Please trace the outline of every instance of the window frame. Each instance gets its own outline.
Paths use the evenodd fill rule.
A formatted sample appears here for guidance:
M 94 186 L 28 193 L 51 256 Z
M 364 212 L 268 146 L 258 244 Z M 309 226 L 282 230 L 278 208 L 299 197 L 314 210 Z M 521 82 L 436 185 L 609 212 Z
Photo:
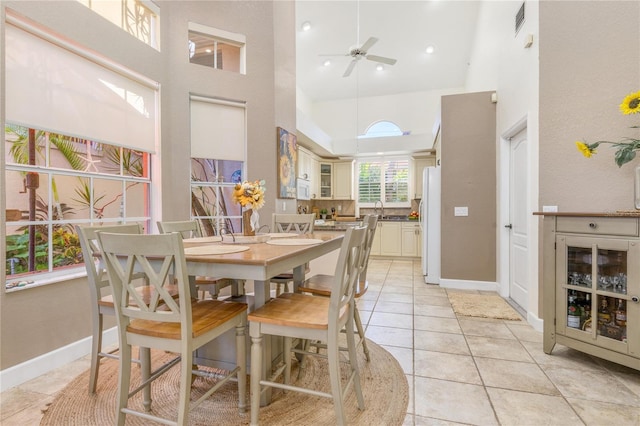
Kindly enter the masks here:
M 360 157 L 356 162 L 356 167 L 358 179 L 356 181 L 356 186 L 357 206 L 363 208 L 375 208 L 375 202 L 360 202 L 360 181 L 359 177 L 360 171 L 360 165 L 364 163 L 382 163 L 382 168 L 380 176 L 380 183 L 381 187 L 380 192 L 380 199 L 383 203 L 385 207 L 396 208 L 404 208 L 411 207 L 411 189 L 412 184 L 411 159 L 410 155 L 394 155 L 392 156 Z M 385 201 L 386 189 L 386 175 L 388 164 L 395 161 L 406 161 L 407 165 L 406 170 L 407 176 L 406 180 L 407 186 L 407 202 L 403 201 L 389 202 Z
M 188 22 L 188 32 L 194 32 L 212 39 L 216 43 L 222 43 L 239 48 L 239 68 L 238 73 L 242 75 L 246 75 L 246 36 L 243 34 L 235 33 L 204 25 L 193 22 Z M 219 68 L 215 67 L 208 67 L 219 71 L 236 72 Z M 187 46 L 186 51 L 190 62 L 189 51 L 189 47 Z M 216 47 L 215 57 L 217 57 L 217 49 Z M 217 63 L 217 60 L 213 63 Z

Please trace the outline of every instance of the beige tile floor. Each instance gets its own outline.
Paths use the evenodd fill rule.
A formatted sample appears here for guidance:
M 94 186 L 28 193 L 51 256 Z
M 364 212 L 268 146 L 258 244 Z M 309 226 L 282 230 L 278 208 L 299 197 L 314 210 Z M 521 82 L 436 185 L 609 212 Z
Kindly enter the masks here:
M 398 359 L 407 377 L 411 396 L 404 425 L 533 425 L 640 425 L 640 372 L 589 356 L 568 348 L 557 345 L 551 356 L 542 352 L 542 335 L 523 321 L 492 320 L 455 316 L 444 288 L 423 284 L 419 261 L 371 259 L 369 267 L 370 290 L 358 302 L 363 320 L 367 325 L 367 337 L 384 347 Z M 83 359 L 0 394 L 0 423 L 4 426 L 39 424 L 42 410 L 65 385 L 67 381 L 89 367 L 88 358 Z

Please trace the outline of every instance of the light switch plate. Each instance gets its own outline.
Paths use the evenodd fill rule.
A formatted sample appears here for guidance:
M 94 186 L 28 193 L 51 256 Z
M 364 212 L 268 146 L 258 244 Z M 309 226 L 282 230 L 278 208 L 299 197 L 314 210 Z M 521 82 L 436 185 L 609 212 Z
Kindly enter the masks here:
M 558 206 L 543 206 L 542 210 L 544 211 L 542 212 L 558 212 Z
M 468 216 L 468 207 L 454 207 L 454 216 Z

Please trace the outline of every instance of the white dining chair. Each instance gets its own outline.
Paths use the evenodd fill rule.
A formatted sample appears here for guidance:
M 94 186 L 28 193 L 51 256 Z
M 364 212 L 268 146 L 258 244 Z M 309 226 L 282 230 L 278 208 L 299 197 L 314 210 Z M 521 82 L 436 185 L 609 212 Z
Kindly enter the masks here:
M 97 264 L 96 254 L 101 252 L 97 238 L 97 231 L 139 234 L 143 231 L 139 224 L 125 224 L 127 225 L 87 226 L 76 225 L 76 229 L 81 247 L 89 285 L 92 321 L 92 338 L 89 385 L 89 393 L 96 393 L 100 365 L 102 358 L 118 359 L 118 347 L 109 352 L 102 352 L 102 344 L 104 321 L 104 315 L 115 317 L 114 299 L 111 294 L 105 294 L 109 287 L 108 277 L 105 269 Z M 139 286 L 136 290 L 140 298 L 144 300 L 149 300 L 152 292 L 151 288 L 147 286 Z M 174 298 L 178 297 L 177 287 L 173 286 L 167 289 Z M 139 363 L 140 359 L 133 361 Z
M 366 215 L 363 220 L 363 225 L 367 227 L 367 235 L 365 241 L 365 252 L 363 258 L 362 271 L 358 280 L 354 296 L 357 299 L 364 295 L 368 289 L 367 273 L 369 257 L 373 241 L 377 227 L 378 215 Z M 321 274 L 317 274 L 305 280 L 297 289 L 301 292 L 319 296 L 330 297 L 335 279 L 334 275 Z M 365 333 L 356 302 L 354 313 L 354 317 L 356 329 L 360 338 L 358 345 L 362 345 L 365 356 L 368 362 L 370 360 L 369 351 L 366 344 Z
M 365 409 L 358 368 L 354 332 L 354 297 L 356 284 L 360 274 L 367 227 L 354 227 L 347 230 L 344 237 L 334 275 L 335 279 L 331 297 L 327 298 L 297 293 L 284 293 L 249 314 L 249 326 L 252 343 L 251 350 L 251 425 L 258 425 L 260 398 L 263 387 L 272 387 L 330 398 L 333 400 L 336 424 L 341 425 L 347 424 L 344 411 L 344 402 L 345 394 L 352 386 L 355 391 L 359 409 Z M 306 339 L 326 342 L 328 366 L 331 393 L 291 385 L 291 362 L 293 353 L 318 356 L 318 354 L 294 348 L 292 344 L 293 339 Z M 262 345 L 263 335 L 280 336 L 284 337 L 284 363 L 270 377 L 262 376 L 263 349 Z M 348 368 L 348 375 L 344 388 L 341 376 L 339 338 L 340 332 L 343 328 L 347 328 Z M 282 383 L 276 379 L 284 375 Z
M 246 363 L 245 332 L 247 321 L 247 304 L 215 300 L 195 301 L 188 297 L 173 299 L 166 287 L 175 281 L 180 294 L 190 294 L 189 281 L 182 239 L 178 233 L 154 235 L 133 235 L 99 232 L 98 236 L 107 270 L 110 285 L 114 294 L 121 356 L 120 356 L 116 419 L 116 423 L 120 426 L 125 424 L 126 415 L 131 415 L 165 424 L 176 425 L 187 425 L 190 411 L 230 380 L 237 380 L 239 413 L 246 411 Z M 147 410 L 143 411 L 130 406 L 129 401 L 141 388 L 150 387 L 159 374 L 153 373 L 148 381 L 142 383 L 134 390 L 130 391 L 131 371 L 131 349 L 133 345 L 181 354 L 177 420 L 161 418 Z M 234 328 L 236 335 L 236 366 L 230 371 L 217 375 L 210 388 L 195 401 L 191 401 L 192 373 L 210 380 L 207 373 L 192 370 L 191 358 L 194 351 Z M 144 274 L 146 279 L 156 292 L 148 302 L 138 297 L 134 287 L 140 273 Z M 134 307 L 128 303 L 129 297 L 133 297 L 138 304 Z
M 306 234 L 313 233 L 315 221 L 315 214 L 279 214 L 273 213 L 271 229 L 274 233 L 283 233 Z M 271 283 L 276 284 L 276 296 L 279 296 L 283 291 L 290 292 L 289 283 L 294 281 L 293 272 L 285 272 L 270 279 Z M 306 272 L 310 271 L 307 263 L 305 267 Z
M 202 298 L 204 299 L 204 291 L 209 293 L 212 299 L 218 299 L 221 289 L 228 287 L 232 287 L 231 296 L 241 296 L 244 292 L 244 281 L 235 280 L 224 278 L 195 276 L 195 284 L 198 290 L 203 292 Z M 179 232 L 183 238 L 190 238 L 199 237 L 198 229 L 198 225 L 196 221 L 190 220 L 188 221 L 158 221 L 157 226 L 160 233 Z

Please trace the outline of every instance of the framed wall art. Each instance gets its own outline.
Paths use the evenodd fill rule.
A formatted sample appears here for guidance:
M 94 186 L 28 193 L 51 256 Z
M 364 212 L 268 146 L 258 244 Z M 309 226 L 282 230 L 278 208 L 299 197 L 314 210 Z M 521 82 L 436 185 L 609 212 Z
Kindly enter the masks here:
M 278 198 L 285 199 L 295 199 L 297 195 L 296 192 L 297 141 L 297 136 L 280 127 L 277 127 L 278 159 L 278 172 L 277 177 L 278 189 Z

